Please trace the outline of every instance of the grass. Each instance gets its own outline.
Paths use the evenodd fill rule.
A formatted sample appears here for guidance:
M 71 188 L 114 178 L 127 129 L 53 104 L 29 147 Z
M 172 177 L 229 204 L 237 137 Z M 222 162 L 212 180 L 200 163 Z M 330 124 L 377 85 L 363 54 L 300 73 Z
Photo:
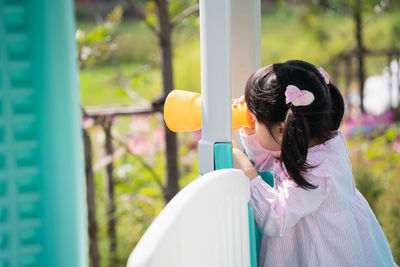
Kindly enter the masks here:
M 102 65 L 84 70 L 80 72 L 81 93 L 81 101 L 84 106 L 113 105 L 132 105 L 133 101 L 127 96 L 123 89 L 119 84 L 117 80 L 117 75 L 112 65 Z M 161 78 L 158 70 L 151 70 L 131 79 L 129 78 L 131 86 L 140 97 L 150 101 L 154 96 L 161 92 Z M 121 69 L 125 79 L 129 77 L 143 65 L 136 63 L 121 63 Z

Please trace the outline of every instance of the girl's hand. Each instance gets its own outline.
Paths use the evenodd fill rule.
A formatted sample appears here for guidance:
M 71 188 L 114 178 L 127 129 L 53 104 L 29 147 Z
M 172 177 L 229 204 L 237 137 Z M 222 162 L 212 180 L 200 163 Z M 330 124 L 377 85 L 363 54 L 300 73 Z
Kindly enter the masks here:
M 245 100 L 244 96 L 241 96 L 241 97 L 234 99 L 232 99 L 232 107 L 235 108 L 239 106 L 237 105 L 243 105 L 245 104 Z
M 255 128 L 242 127 L 242 129 L 243 133 L 247 135 L 248 136 L 253 135 L 255 132 Z
M 232 106 L 233 108 L 237 108 L 240 104 L 241 106 L 245 105 L 245 100 L 244 96 L 241 96 L 241 97 L 234 99 L 232 99 Z M 243 130 L 246 135 L 251 135 L 255 133 L 255 129 L 254 128 L 244 127 L 243 126 Z M 254 122 L 254 119 L 249 110 L 247 110 L 248 121 L 251 122 L 251 121 Z
M 245 174 L 245 175 L 249 177 L 250 179 L 251 180 L 258 176 L 258 174 L 256 170 L 245 154 L 243 152 L 236 148 L 233 148 L 233 158 L 234 168 L 243 170 Z

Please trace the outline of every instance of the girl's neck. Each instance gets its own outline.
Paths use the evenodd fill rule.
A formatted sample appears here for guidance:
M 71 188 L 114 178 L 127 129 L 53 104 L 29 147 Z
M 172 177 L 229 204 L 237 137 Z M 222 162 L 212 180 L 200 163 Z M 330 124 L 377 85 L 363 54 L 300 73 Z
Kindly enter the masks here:
M 323 143 L 319 138 L 314 138 L 316 139 L 310 139 L 309 144 L 309 148 Z

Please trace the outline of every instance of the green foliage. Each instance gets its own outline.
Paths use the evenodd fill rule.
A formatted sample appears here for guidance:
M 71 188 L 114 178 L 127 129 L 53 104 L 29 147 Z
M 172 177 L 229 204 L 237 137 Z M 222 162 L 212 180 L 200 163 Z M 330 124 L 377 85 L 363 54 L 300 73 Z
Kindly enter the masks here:
M 368 201 L 369 204 L 374 212 L 377 213 L 377 201 L 384 191 L 384 187 L 379 179 L 373 175 L 370 171 L 364 168 L 357 167 L 357 168 L 353 170 L 354 178 L 355 178 L 356 186 L 358 189 Z
M 262 17 L 262 62 L 264 66 L 273 62 L 280 62 L 292 59 L 301 59 L 311 62 L 316 65 L 329 66 L 326 68 L 329 72 L 332 58 L 337 54 L 345 49 L 349 44 L 349 36 L 351 28 L 347 25 L 351 22 L 348 18 L 338 15 L 332 14 L 328 14 L 324 16 L 307 13 L 302 14 L 301 10 L 297 9 L 294 14 L 291 10 L 280 10 Z M 341 27 L 336 26 L 341 24 Z
M 400 168 L 397 168 L 396 172 L 392 174 L 396 174 L 390 181 L 390 183 L 386 191 L 379 200 L 378 205 L 379 210 L 378 213 L 378 218 L 387 237 L 395 260 L 398 264 L 400 261 L 400 202 L 400 180 L 399 178 Z
M 117 5 L 107 16 L 107 19 L 94 27 L 94 28 L 87 32 L 83 30 L 77 30 L 76 34 L 76 38 L 78 45 L 78 56 L 80 64 L 80 68 L 82 69 L 91 64 L 108 59 L 112 51 L 116 49 L 116 45 L 113 41 L 114 36 L 116 27 L 120 24 L 122 17 L 123 10 L 121 6 Z
M 178 16 L 182 13 L 181 12 L 192 6 L 197 4 L 198 1 L 194 0 L 172 0 L 168 1 L 168 8 L 169 18 L 171 22 Z M 146 24 L 151 26 L 156 29 L 158 29 L 156 3 L 153 1 L 149 0 L 144 2 L 143 5 L 146 17 L 145 21 L 142 22 L 142 24 Z M 185 18 L 183 22 L 186 24 L 194 21 L 196 19 L 190 16 Z
M 394 150 L 393 145 L 395 141 L 396 136 L 399 134 L 399 130 L 397 126 L 392 126 L 383 131 L 375 132 L 366 138 L 359 134 L 352 139 L 355 141 L 349 142 L 349 147 L 353 148 L 358 150 L 358 155 L 357 160 L 365 160 L 372 163 L 368 169 L 375 175 L 380 174 L 384 174 L 391 170 L 399 165 L 400 159 L 400 154 Z
M 109 65 L 102 65 L 85 69 L 80 72 L 81 94 L 81 101 L 84 106 L 109 105 L 127 105 L 132 104 L 132 100 L 126 94 L 118 82 L 114 67 Z M 121 70 L 125 77 L 132 77 L 132 70 L 136 70 L 136 75 L 130 79 L 130 85 L 140 97 L 150 101 L 161 91 L 161 75 L 157 69 L 146 70 L 137 74 L 143 67 L 143 65 L 139 63 L 129 63 L 121 63 Z
M 146 14 L 146 20 L 145 22 L 152 26 L 156 27 L 157 18 L 156 15 L 156 5 L 154 1 L 148 1 L 145 6 Z
M 307 19 L 309 24 L 304 24 L 301 10 L 279 9 L 262 16 L 262 64 L 266 65 L 272 62 L 279 62 L 294 58 L 301 59 L 323 66 L 328 72 L 332 72 L 335 66 L 331 65 L 331 59 L 340 52 L 356 46 L 352 36 L 353 27 L 351 19 L 347 16 L 330 12 L 326 14 L 311 14 L 312 18 Z M 135 77 L 130 80 L 131 86 L 141 97 L 150 100 L 161 92 L 161 78 L 157 58 L 158 53 L 156 38 L 142 23 L 131 21 L 123 21 L 114 31 L 116 48 L 115 53 L 122 66 L 125 77 Z M 175 88 L 185 90 L 200 91 L 200 45 L 198 24 L 189 24 L 179 25 L 173 35 L 174 53 L 174 74 Z M 107 59 L 81 71 L 82 97 L 84 105 L 123 103 L 130 103 L 130 99 L 122 94 L 118 96 L 117 92 L 122 90 L 118 84 L 115 72 Z M 393 25 L 400 25 L 400 9 L 393 9 L 374 19 L 365 29 L 364 39 L 367 47 L 384 48 L 390 46 L 394 39 L 400 36 L 391 34 Z M 380 73 L 387 62 L 387 58 L 375 58 L 368 61 L 366 68 L 368 74 Z M 150 62 L 150 72 L 142 72 L 142 77 L 136 77 L 137 72 Z M 86 29 L 90 28 L 90 24 L 78 22 L 78 28 Z M 316 33 L 310 25 L 315 25 L 318 29 Z M 107 91 L 107 87 L 111 88 L 112 98 Z
M 116 206 L 117 251 L 116 256 L 118 262 L 116 266 L 125 266 L 128 256 L 148 227 L 164 206 L 164 202 L 162 189 L 156 179 L 160 179 L 165 185 L 165 162 L 162 120 L 156 115 L 151 116 L 135 116 L 131 118 L 122 118 L 114 119 L 112 135 L 117 140 L 121 140 L 128 145 L 129 150 L 121 154 L 116 151 L 127 148 L 118 142 L 114 142 L 114 148 L 116 157 L 113 162 L 115 183 L 114 190 L 114 195 Z M 94 125 L 89 128 L 93 149 L 95 177 L 96 216 L 99 229 L 99 238 L 100 258 L 102 266 L 109 266 L 110 259 L 109 246 L 109 240 L 107 235 L 106 190 L 105 172 L 104 167 L 100 164 L 104 158 L 104 133 L 102 127 Z M 197 137 L 189 132 L 178 135 L 180 163 L 179 167 L 181 175 L 180 184 L 181 188 L 188 184 L 198 176 L 197 165 Z M 140 145 L 139 141 L 149 141 L 141 153 L 135 147 Z M 132 147 L 130 141 L 135 141 Z M 146 140 L 141 139 L 143 136 Z
M 383 9 L 387 6 L 387 1 L 377 0 L 306 0 L 302 2 L 309 7 L 312 11 L 320 13 L 331 10 L 340 13 L 351 14 L 354 10 L 358 8 L 365 12 L 372 12 L 375 10 L 379 10 L 376 7 Z
M 197 37 L 195 40 L 188 38 L 187 42 L 181 42 L 175 50 L 174 53 L 174 64 L 173 66 L 174 72 L 175 88 L 178 89 L 196 92 L 200 92 L 201 87 L 200 64 L 200 51 Z M 189 53 L 186 51 L 192 51 Z
M 368 136 L 364 136 L 360 134 L 348 140 L 348 145 L 351 152 L 351 160 L 353 164 L 353 172 L 357 187 L 367 200 L 379 221 L 390 244 L 392 252 L 396 262 L 400 262 L 400 181 L 399 177 L 400 169 L 400 154 L 394 148 L 395 140 L 400 131 L 398 126 L 394 125 L 383 131 L 376 131 Z
M 168 10 L 169 8 L 170 19 L 172 20 L 178 16 L 183 11 L 188 8 L 197 4 L 198 4 L 198 1 L 196 0 L 171 0 L 173 1 L 169 1 Z M 195 20 L 197 16 L 190 16 L 185 19 L 186 21 Z

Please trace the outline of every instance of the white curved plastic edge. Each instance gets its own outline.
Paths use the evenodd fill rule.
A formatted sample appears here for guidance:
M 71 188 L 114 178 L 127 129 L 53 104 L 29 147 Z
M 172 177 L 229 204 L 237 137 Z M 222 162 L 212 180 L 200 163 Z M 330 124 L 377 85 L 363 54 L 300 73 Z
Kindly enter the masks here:
M 145 233 L 129 257 L 127 267 L 225 267 L 239 266 L 244 267 L 250 266 L 249 233 L 248 215 L 249 189 L 249 180 L 242 171 L 233 169 L 226 169 L 211 172 L 200 177 L 188 185 L 173 198 L 154 221 Z

